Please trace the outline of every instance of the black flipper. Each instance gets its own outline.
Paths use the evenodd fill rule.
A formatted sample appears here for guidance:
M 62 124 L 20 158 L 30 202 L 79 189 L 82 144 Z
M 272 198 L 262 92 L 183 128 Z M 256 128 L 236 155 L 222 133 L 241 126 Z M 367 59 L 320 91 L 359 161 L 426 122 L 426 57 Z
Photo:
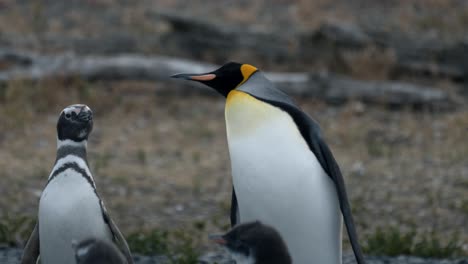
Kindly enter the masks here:
M 128 245 L 123 235 L 117 226 L 110 217 L 101 199 L 101 207 L 104 220 L 108 226 L 111 233 L 113 237 L 113 241 L 115 244 L 126 258 L 128 264 L 133 264 L 134 262 Z
M 324 170 L 333 181 L 335 185 L 338 196 L 340 207 L 351 244 L 358 264 L 364 264 L 365 262 L 358 239 L 346 191 L 344 180 L 338 165 L 335 160 L 330 150 L 322 138 L 319 126 L 313 119 L 303 112 L 295 105 L 286 101 L 282 101 L 270 100 L 250 94 L 251 96 L 275 106 L 287 112 L 292 117 L 298 128 L 301 134 L 306 141 L 310 149 L 316 157 Z
M 232 195 L 231 208 L 230 217 L 231 223 L 231 227 L 233 227 L 237 224 L 239 223 L 239 212 L 237 200 L 234 187 L 232 189 Z
M 350 241 L 358 264 L 365 263 L 362 251 L 359 243 L 349 202 L 347 196 L 344 180 L 342 176 L 341 172 L 330 150 L 323 140 L 320 143 L 322 154 L 329 169 L 328 175 L 330 176 L 335 183 L 340 202 L 340 206 Z
M 27 242 L 23 252 L 20 264 L 36 264 L 39 257 L 40 250 L 39 243 L 39 231 L 38 224 L 37 222 Z

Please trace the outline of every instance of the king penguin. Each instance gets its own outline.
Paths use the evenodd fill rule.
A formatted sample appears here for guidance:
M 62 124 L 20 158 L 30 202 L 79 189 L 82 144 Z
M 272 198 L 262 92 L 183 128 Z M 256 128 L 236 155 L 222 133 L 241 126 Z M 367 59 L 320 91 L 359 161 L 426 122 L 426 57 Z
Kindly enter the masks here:
M 237 264 L 291 264 L 292 262 L 287 246 L 277 231 L 272 227 L 265 225 L 258 221 L 239 224 L 226 233 L 222 235 L 211 235 L 210 239 L 221 246 L 225 247 Z
M 57 151 L 56 160 L 45 187 L 40 197 L 37 223 L 27 243 L 23 254 L 21 263 L 35 263 L 40 257 L 40 264 L 75 264 L 75 255 L 72 245 L 72 241 L 81 241 L 92 237 L 114 243 L 118 246 L 129 263 L 133 263 L 129 248 L 122 234 L 109 216 L 99 195 L 87 162 L 87 141 L 93 127 L 93 115 L 91 110 L 87 105 L 76 104 L 66 107 L 60 114 L 57 125 Z
M 278 89 L 253 65 L 231 62 L 214 71 L 201 74 L 176 74 L 171 77 L 200 82 L 216 90 L 226 98 L 225 111 L 225 119 L 233 182 L 231 213 L 231 225 L 258 220 L 277 229 L 287 244 L 294 264 L 337 264 L 342 262 L 342 221 L 344 220 L 356 259 L 359 264 L 364 263 L 353 220 L 342 174 L 330 150 L 322 137 L 318 124 L 298 107 L 287 95 Z

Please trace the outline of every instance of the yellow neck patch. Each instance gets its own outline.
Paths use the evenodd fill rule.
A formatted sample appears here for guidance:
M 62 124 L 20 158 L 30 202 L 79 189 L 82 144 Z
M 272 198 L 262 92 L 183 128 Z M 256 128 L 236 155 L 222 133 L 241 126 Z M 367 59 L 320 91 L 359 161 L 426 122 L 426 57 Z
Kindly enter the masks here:
M 231 90 L 233 91 L 230 91 L 226 99 L 226 102 L 225 109 L 231 108 L 229 107 L 234 103 L 240 104 L 245 103 L 251 101 L 253 101 L 257 100 L 250 95 L 244 92 L 236 90 Z
M 252 74 L 258 70 L 257 68 L 251 65 L 247 64 L 243 64 L 240 68 L 241 72 L 243 76 L 243 80 L 242 81 L 237 87 L 243 84 Z
M 247 134 L 254 130 L 265 122 L 269 121 L 276 117 L 275 111 L 277 111 L 275 107 L 263 102 L 244 92 L 236 90 L 233 90 L 228 94 L 225 109 L 225 115 L 227 131 L 230 136 L 241 135 Z

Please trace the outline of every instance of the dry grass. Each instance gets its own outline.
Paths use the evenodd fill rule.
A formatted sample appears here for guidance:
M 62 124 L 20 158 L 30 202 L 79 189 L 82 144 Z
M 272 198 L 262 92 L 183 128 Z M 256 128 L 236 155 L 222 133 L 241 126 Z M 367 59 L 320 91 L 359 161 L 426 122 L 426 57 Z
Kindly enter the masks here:
M 67 105 L 79 102 L 88 104 L 95 111 L 95 127 L 89 145 L 89 158 L 98 188 L 113 216 L 126 233 L 137 230 L 190 228 L 202 224 L 207 234 L 227 227 L 231 183 L 223 117 L 223 98 L 191 94 L 161 94 L 156 92 L 159 86 L 168 85 L 128 82 L 91 84 L 77 80 L 51 80 L 38 83 L 14 82 L 4 88 L 0 106 L 2 117 L 0 143 L 1 186 L 0 217 L 7 213 L 35 217 L 39 195 L 54 161 L 55 151 L 55 124 L 58 113 Z M 369 107 L 356 102 L 340 107 L 331 107 L 309 99 L 299 99 L 301 106 L 319 121 L 332 149 L 344 172 L 359 232 L 363 238 L 373 234 L 378 227 L 396 226 L 403 231 L 415 230 L 417 234 L 433 232 L 444 242 L 457 232 L 466 250 L 468 238 L 466 200 L 465 195 L 468 185 L 466 130 L 468 126 L 468 113 L 466 108 L 452 113 L 439 113 L 403 111 L 388 111 L 379 106 Z
M 344 73 L 348 74 L 354 78 L 364 80 L 386 80 L 390 79 L 396 60 L 395 54 L 391 50 L 374 47 L 370 47 L 363 50 L 353 51 L 348 51 L 342 55 L 344 63 L 347 65 Z

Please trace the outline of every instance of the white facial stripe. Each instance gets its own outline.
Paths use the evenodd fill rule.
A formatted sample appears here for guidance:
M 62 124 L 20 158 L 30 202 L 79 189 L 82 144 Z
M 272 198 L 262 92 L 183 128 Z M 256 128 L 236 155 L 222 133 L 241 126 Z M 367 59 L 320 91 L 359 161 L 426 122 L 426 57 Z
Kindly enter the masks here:
M 83 104 L 76 104 L 69 106 L 65 108 L 62 112 L 66 114 L 68 114 L 74 112 L 78 115 L 81 111 L 91 111 L 89 107 Z
M 79 107 L 75 105 L 68 107 L 63 110 L 63 113 L 67 114 L 71 114 L 72 112 L 76 112 L 74 113 L 79 114 L 81 110 L 81 107 Z
M 57 139 L 57 149 L 64 146 L 79 147 L 87 147 L 87 140 L 83 140 L 79 142 L 78 142 L 68 139 L 63 140 Z
M 67 156 L 58 160 L 52 170 L 51 174 L 49 175 L 49 179 L 50 179 L 54 172 L 65 164 L 68 163 L 75 163 L 87 173 L 91 178 L 93 182 L 93 186 L 94 185 L 94 181 L 91 173 L 85 161 L 81 158 L 77 156 L 73 155 L 67 155 Z
M 239 263 L 246 264 L 255 264 L 255 260 L 252 254 L 249 254 L 249 256 L 247 256 L 243 254 L 233 251 L 229 249 L 228 250 L 233 260 L 235 260 L 235 262 L 241 264 Z
M 76 251 L 76 255 L 79 257 L 82 257 L 87 254 L 90 249 L 92 245 L 88 245 L 88 246 L 80 248 Z

